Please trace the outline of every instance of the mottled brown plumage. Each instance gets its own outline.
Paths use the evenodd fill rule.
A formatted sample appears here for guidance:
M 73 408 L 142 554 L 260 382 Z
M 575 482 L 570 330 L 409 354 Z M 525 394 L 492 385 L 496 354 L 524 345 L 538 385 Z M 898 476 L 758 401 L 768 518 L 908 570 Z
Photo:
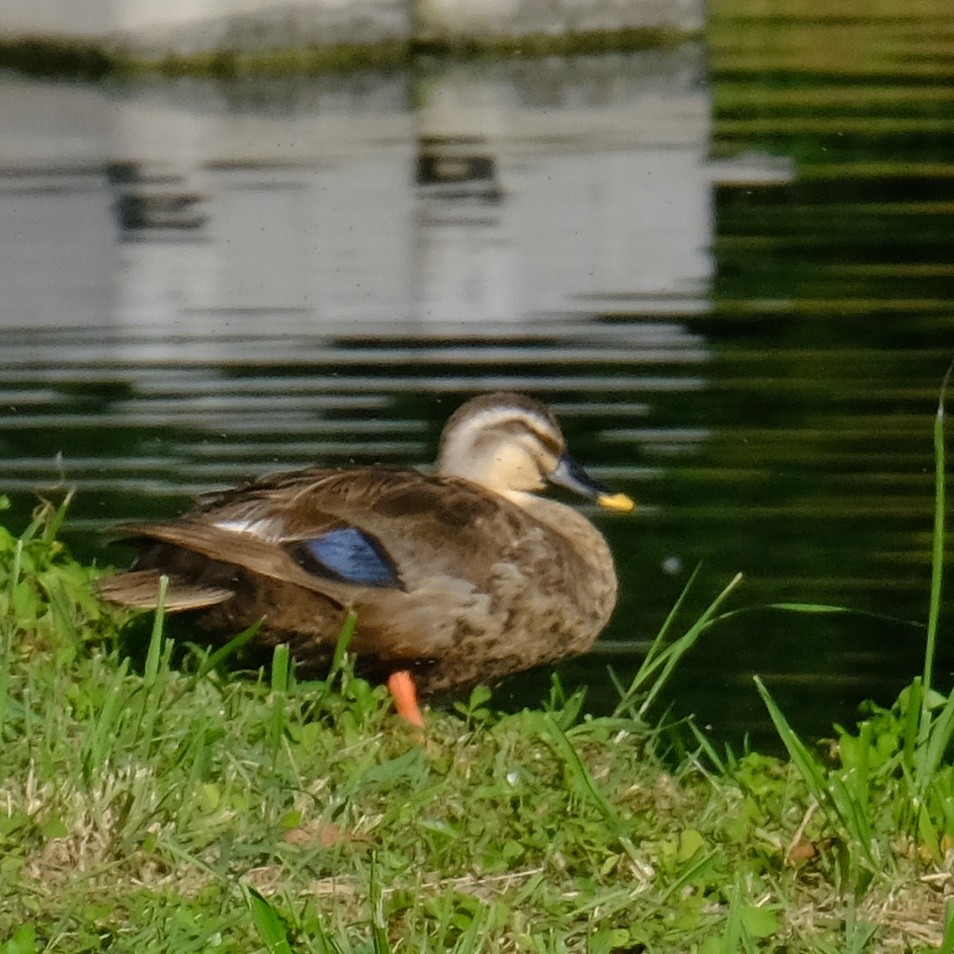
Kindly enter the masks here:
M 383 679 L 396 670 L 410 669 L 424 692 L 433 693 L 497 681 L 507 674 L 585 651 L 606 624 L 616 600 L 617 582 L 611 554 L 601 533 L 575 509 L 536 494 L 550 480 L 619 510 L 632 509 L 628 498 L 610 493 L 569 461 L 557 422 L 545 406 L 521 395 L 495 394 L 472 399 L 453 415 L 444 429 L 436 474 L 381 468 L 338 470 L 315 469 L 279 474 L 209 498 L 176 521 L 124 525 L 121 532 L 134 538 L 141 553 L 136 569 L 101 581 L 102 597 L 129 606 L 154 607 L 160 572 L 170 577 L 166 609 L 193 612 L 203 629 L 226 637 L 264 618 L 257 639 L 268 644 L 288 642 L 302 666 L 316 671 L 327 665 L 348 610 L 356 610 L 358 623 L 350 647 L 367 672 Z

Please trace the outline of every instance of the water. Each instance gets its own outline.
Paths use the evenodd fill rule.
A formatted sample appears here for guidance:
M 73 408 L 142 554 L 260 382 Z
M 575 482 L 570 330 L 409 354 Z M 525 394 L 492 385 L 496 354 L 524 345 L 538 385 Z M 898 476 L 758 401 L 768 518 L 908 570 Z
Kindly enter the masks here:
M 719 738 L 767 740 L 770 731 L 750 678 L 760 672 L 798 728 L 820 734 L 870 696 L 886 703 L 920 668 L 923 631 L 899 621 L 926 619 L 933 502 L 932 433 L 938 385 L 954 353 L 954 94 L 954 19 L 938 0 L 933 20 L 900 14 L 870 21 L 833 7 L 829 21 L 805 19 L 794 2 L 782 19 L 753 18 L 723 2 L 713 17 L 706 45 L 629 56 L 464 65 L 422 63 L 409 73 L 223 86 L 192 84 L 94 88 L 0 78 L 0 200 L 2 308 L 0 312 L 0 489 L 13 496 L 13 524 L 23 524 L 36 494 L 68 483 L 78 489 L 66 533 L 84 559 L 125 560 L 101 533 L 112 521 L 178 513 L 194 494 L 277 469 L 321 463 L 429 463 L 443 419 L 465 396 L 500 386 L 529 391 L 554 404 L 578 459 L 641 503 L 635 517 L 599 516 L 619 560 L 623 598 L 598 653 L 562 668 L 565 683 L 589 683 L 594 708 L 608 699 L 608 663 L 626 680 L 696 566 L 702 565 L 685 616 L 690 620 L 737 570 L 747 579 L 731 606 L 755 608 L 710 632 L 683 669 L 669 696 L 677 713 L 694 712 Z M 791 600 L 852 606 L 854 616 L 796 616 L 756 607 Z M 547 677 L 515 679 L 498 697 L 511 705 L 541 697 Z M 938 677 L 950 683 L 954 654 L 943 648 Z

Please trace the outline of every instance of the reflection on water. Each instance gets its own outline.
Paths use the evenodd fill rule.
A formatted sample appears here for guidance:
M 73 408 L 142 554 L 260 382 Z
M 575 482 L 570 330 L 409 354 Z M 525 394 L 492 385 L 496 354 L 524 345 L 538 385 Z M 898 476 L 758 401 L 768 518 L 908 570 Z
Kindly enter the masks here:
M 315 332 L 341 324 L 412 322 L 439 338 L 448 323 L 542 323 L 548 311 L 624 310 L 642 299 L 695 298 L 711 278 L 709 176 L 705 165 L 709 108 L 698 47 L 666 53 L 587 60 L 559 69 L 511 64 L 423 71 L 411 91 L 405 76 L 360 77 L 271 108 L 276 95 L 235 95 L 242 108 L 204 88 L 138 89 L 125 94 L 7 82 L 3 101 L 12 114 L 0 153 L 7 172 L 0 216 L 29 240 L 20 260 L 2 263 L 14 276 L 3 324 L 87 327 L 106 324 L 203 339 L 227 326 L 235 334 L 257 334 L 263 329 L 256 313 L 281 311 L 282 332 Z M 86 120 L 57 142 L 42 121 L 65 98 Z M 85 293 L 63 300 L 65 283 L 78 285 Z M 72 238 L 87 237 L 79 253 Z M 64 280 L 47 282 L 51 268 Z
M 884 616 L 924 619 L 929 575 L 933 404 L 954 340 L 951 130 L 954 110 L 943 75 L 915 69 L 918 35 L 907 22 L 856 23 L 868 45 L 800 57 L 816 21 L 778 23 L 750 22 L 724 6 L 712 27 L 710 88 L 699 49 L 568 61 L 419 67 L 414 74 L 219 88 L 194 85 L 109 91 L 4 80 L 0 153 L 0 225 L 18 240 L 0 248 L 4 301 L 0 388 L 0 488 L 12 491 L 20 521 L 35 490 L 65 479 L 80 489 L 70 522 L 73 546 L 86 557 L 102 553 L 101 527 L 124 517 L 175 513 L 195 493 L 271 470 L 315 463 L 428 463 L 443 419 L 465 395 L 501 386 L 530 391 L 554 404 L 578 458 L 641 501 L 636 517 L 600 518 L 619 560 L 624 598 L 601 651 L 564 669 L 567 681 L 603 682 L 608 661 L 625 677 L 699 562 L 696 610 L 738 569 L 748 578 L 737 606 L 796 600 L 843 604 Z M 793 617 L 761 609 L 714 630 L 679 677 L 676 710 L 695 711 L 724 738 L 766 731 L 750 675 L 760 671 L 799 726 L 818 732 L 870 695 L 885 701 L 919 667 L 920 631 L 870 616 Z M 878 82 L 845 85 L 854 64 L 860 75 L 904 33 L 904 58 L 878 58 Z M 529 676 L 500 696 L 529 699 L 545 682 Z

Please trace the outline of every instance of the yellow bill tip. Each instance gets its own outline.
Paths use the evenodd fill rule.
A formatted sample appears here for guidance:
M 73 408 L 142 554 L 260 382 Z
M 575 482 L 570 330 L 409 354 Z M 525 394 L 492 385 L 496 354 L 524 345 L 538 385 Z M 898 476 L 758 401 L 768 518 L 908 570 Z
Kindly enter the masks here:
M 634 501 L 628 496 L 622 493 L 616 493 L 614 494 L 602 494 L 595 499 L 598 505 L 605 508 L 621 512 L 631 512 L 635 507 Z

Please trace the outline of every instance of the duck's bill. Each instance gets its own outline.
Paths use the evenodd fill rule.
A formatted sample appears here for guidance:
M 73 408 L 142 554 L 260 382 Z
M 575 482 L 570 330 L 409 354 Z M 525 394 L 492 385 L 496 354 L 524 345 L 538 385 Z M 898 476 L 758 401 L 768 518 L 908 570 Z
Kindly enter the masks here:
M 628 512 L 634 509 L 635 504 L 627 495 L 614 492 L 611 488 L 592 477 L 579 465 L 568 456 L 563 455 L 554 471 L 547 476 L 551 483 L 565 488 L 595 501 L 598 505 L 622 512 Z
M 597 504 L 605 508 L 622 512 L 631 512 L 635 507 L 635 502 L 628 496 L 622 493 L 612 493 L 610 494 L 602 494 L 596 497 Z

